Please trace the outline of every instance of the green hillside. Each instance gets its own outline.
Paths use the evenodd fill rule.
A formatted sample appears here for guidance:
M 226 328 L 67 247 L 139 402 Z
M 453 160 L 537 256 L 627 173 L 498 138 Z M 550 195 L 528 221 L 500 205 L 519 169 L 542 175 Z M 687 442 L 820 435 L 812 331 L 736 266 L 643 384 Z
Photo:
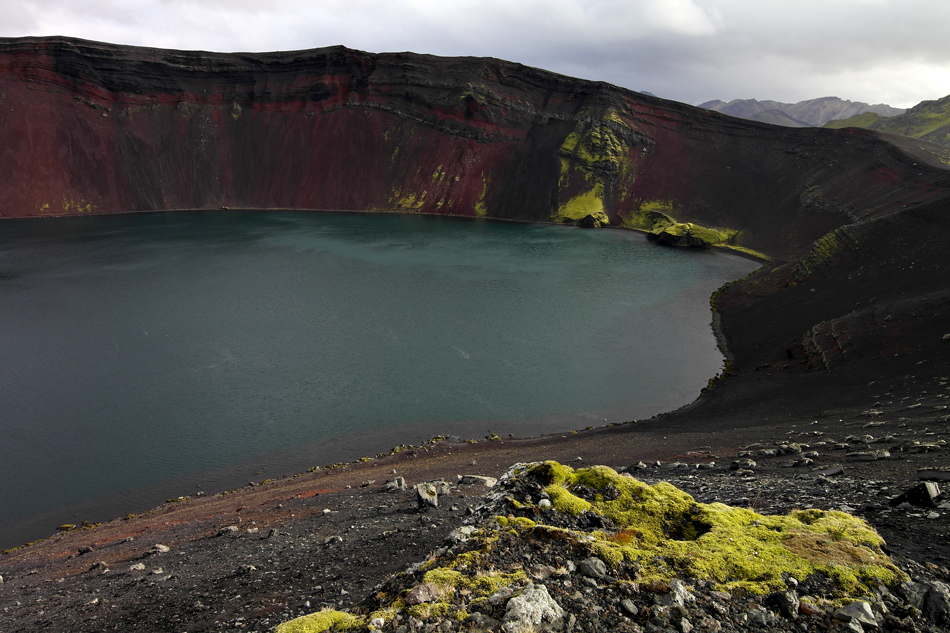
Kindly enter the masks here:
M 890 117 L 885 117 L 869 112 L 845 119 L 827 122 L 824 127 L 833 128 L 858 127 L 896 133 L 950 147 L 950 95 L 937 100 L 922 102 L 901 115 Z

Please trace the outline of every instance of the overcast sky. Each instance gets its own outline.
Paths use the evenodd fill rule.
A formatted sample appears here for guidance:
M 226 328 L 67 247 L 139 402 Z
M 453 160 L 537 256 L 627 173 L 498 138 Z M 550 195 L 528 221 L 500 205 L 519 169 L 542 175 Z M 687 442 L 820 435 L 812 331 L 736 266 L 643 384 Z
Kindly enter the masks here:
M 712 99 L 758 98 L 790 102 L 826 96 L 904 107 L 950 94 L 950 0 L 306 0 L 0 0 L 0 36 L 63 35 L 116 43 L 169 48 L 226 51 L 264 51 L 314 48 L 339 44 L 371 52 L 408 51 L 450 56 L 492 56 L 579 77 L 603 81 L 693 104 Z

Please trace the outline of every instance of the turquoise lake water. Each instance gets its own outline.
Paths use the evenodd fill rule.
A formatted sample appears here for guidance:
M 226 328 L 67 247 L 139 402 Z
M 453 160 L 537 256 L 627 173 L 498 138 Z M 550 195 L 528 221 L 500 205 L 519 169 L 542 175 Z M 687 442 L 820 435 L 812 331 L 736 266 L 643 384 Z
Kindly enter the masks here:
M 59 523 L 101 520 L 150 507 L 170 496 L 216 491 L 333 462 L 346 461 L 443 434 L 482 439 L 488 432 L 526 436 L 645 417 L 690 403 L 722 364 L 709 324 L 708 297 L 715 288 L 758 267 L 733 255 L 659 248 L 637 233 L 420 216 L 319 213 L 192 212 L 0 222 L 0 548 L 50 534 Z

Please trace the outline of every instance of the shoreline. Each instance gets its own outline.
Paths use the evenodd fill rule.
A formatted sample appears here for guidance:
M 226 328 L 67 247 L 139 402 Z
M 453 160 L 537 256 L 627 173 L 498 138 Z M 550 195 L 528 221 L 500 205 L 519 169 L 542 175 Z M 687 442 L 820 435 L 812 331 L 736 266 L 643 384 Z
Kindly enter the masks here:
M 277 479 L 265 484 L 162 505 L 146 513 L 93 528 L 68 531 L 0 557 L 0 573 L 6 581 L 0 594 L 0 623 L 7 622 L 11 631 L 44 631 L 44 614 L 26 604 L 15 609 L 14 601 L 28 595 L 44 597 L 46 616 L 59 623 L 72 622 L 75 631 L 95 631 L 117 623 L 129 630 L 201 630 L 209 624 L 203 611 L 190 608 L 196 600 L 212 607 L 216 619 L 233 627 L 243 622 L 252 630 L 270 630 L 276 623 L 327 606 L 348 610 L 373 592 L 376 583 L 414 563 L 422 562 L 466 517 L 466 508 L 477 508 L 485 489 L 455 484 L 457 474 L 499 475 L 516 462 L 554 459 L 575 468 L 602 464 L 621 469 L 642 461 L 649 466 L 633 475 L 646 482 L 671 481 L 703 502 L 747 503 L 781 512 L 785 508 L 848 506 L 882 532 L 898 560 L 930 561 L 940 574 L 950 560 L 950 543 L 939 537 L 947 528 L 950 515 L 941 509 L 935 521 L 920 515 L 921 509 L 891 510 L 887 500 L 915 484 L 917 468 L 942 462 L 940 452 L 909 453 L 873 463 L 844 455 L 846 451 L 814 443 L 869 431 L 861 404 L 812 423 L 792 414 L 765 422 L 752 411 L 731 419 L 729 427 L 707 424 L 705 431 L 664 428 L 659 420 L 584 431 L 565 438 L 538 438 L 459 444 L 443 441 L 374 460 Z M 437 509 L 420 513 L 410 492 L 383 493 L 382 484 L 399 475 L 410 485 L 439 478 L 453 483 L 452 491 Z M 896 421 L 906 409 L 885 410 L 886 425 L 869 429 L 878 436 L 893 430 L 903 438 L 922 437 L 936 426 L 934 411 L 911 410 L 907 423 Z M 820 453 L 812 467 L 786 467 L 783 456 L 761 457 L 760 452 L 791 440 L 807 442 Z M 751 452 L 758 463 L 753 474 L 741 476 L 730 470 L 729 462 Z M 803 473 L 843 463 L 843 474 L 802 480 Z M 822 500 L 802 503 L 786 495 L 800 489 Z M 82 606 L 74 602 L 98 591 L 102 606 Z M 141 619 L 143 599 L 163 611 Z M 316 581 L 298 572 L 313 564 Z M 698 470 L 694 464 L 712 462 L 714 467 Z M 281 552 L 268 561 L 259 552 Z M 950 424 L 938 423 L 942 433 L 950 432 Z M 146 572 L 134 571 L 141 561 Z

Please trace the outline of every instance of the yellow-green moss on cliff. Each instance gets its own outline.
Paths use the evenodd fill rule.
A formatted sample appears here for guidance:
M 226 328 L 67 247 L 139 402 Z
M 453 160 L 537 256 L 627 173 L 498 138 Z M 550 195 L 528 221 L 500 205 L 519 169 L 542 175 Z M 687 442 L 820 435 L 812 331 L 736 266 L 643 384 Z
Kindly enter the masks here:
M 660 243 L 677 246 L 702 247 L 725 244 L 735 235 L 736 231 L 711 228 L 688 222 L 675 222 L 675 223 L 655 228 L 650 232 Z
M 606 226 L 610 223 L 607 207 L 616 192 L 625 192 L 632 184 L 630 150 L 632 146 L 643 142 L 643 136 L 616 111 L 609 110 L 601 116 L 585 117 L 577 121 L 573 130 L 563 141 L 557 152 L 560 162 L 559 203 L 551 219 L 556 222 L 582 224 L 586 226 Z
M 609 219 L 604 210 L 603 193 L 603 187 L 598 183 L 591 190 L 570 199 L 559 207 L 557 213 L 552 219 L 560 223 L 578 223 L 588 218 L 592 226 L 596 227 L 609 225 Z
M 840 227 L 818 239 L 813 244 L 808 254 L 799 260 L 793 273 L 794 279 L 798 282 L 804 281 L 812 276 L 820 269 L 832 263 L 838 254 L 845 249 L 855 248 L 857 243 L 847 227 Z
M 670 216 L 674 211 L 674 200 L 657 199 L 655 200 L 643 200 L 634 212 L 621 218 L 621 225 L 626 228 L 648 231 L 652 231 L 674 224 L 675 220 Z

